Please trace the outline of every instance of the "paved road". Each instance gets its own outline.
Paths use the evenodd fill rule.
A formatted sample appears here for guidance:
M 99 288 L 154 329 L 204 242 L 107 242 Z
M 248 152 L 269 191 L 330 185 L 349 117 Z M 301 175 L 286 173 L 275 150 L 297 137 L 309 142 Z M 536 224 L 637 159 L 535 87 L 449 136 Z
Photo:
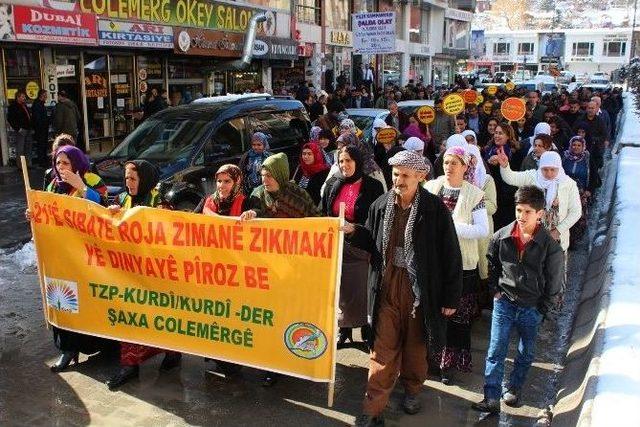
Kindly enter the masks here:
M 110 392 L 104 384 L 118 361 L 81 355 L 80 364 L 61 374 L 53 374 L 48 370 L 58 354 L 51 341 L 51 332 L 45 329 L 33 257 L 33 249 L 30 243 L 21 249 L 0 249 L 0 426 L 41 425 L 116 425 L 157 426 L 202 425 L 240 426 L 258 424 L 265 426 L 325 426 L 350 424 L 359 412 L 366 379 L 368 356 L 359 347 L 339 350 L 335 402 L 333 409 L 326 406 L 326 385 L 286 377 L 270 390 L 260 387 L 258 371 L 246 368 L 240 377 L 228 379 L 205 373 L 203 359 L 192 356 L 184 356 L 182 368 L 167 374 L 158 373 L 161 355 L 142 365 L 140 379 L 126 385 L 118 392 Z M 481 398 L 484 361 L 488 337 L 489 312 L 485 312 L 473 328 L 472 349 L 474 364 L 473 372 L 462 377 L 452 386 L 445 386 L 436 381 L 428 380 L 420 397 L 425 409 L 418 415 L 408 417 L 398 408 L 403 392 L 397 388 L 385 416 L 389 426 L 445 426 L 488 425 L 533 426 L 541 410 L 553 400 L 559 368 L 586 257 L 586 243 L 571 255 L 568 293 L 565 307 L 558 322 L 545 321 L 539 335 L 538 352 L 520 409 L 503 406 L 504 414 L 479 421 L 477 413 L 469 408 L 470 403 Z M 4 205 L 0 214 L 0 245 L 24 238 L 27 226 L 22 219 L 24 205 L 20 204 L 21 185 L 5 186 L 0 187 Z M 17 199 L 5 203 L 8 187 Z

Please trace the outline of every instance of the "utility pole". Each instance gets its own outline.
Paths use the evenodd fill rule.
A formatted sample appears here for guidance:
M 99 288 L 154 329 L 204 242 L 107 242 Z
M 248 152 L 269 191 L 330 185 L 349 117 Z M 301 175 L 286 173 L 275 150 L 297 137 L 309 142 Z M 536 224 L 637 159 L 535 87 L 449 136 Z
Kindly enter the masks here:
M 632 27 L 632 35 L 630 50 L 630 60 L 636 56 L 635 53 L 636 38 L 635 33 L 636 23 L 636 19 L 638 0 L 634 0 L 634 13 Z

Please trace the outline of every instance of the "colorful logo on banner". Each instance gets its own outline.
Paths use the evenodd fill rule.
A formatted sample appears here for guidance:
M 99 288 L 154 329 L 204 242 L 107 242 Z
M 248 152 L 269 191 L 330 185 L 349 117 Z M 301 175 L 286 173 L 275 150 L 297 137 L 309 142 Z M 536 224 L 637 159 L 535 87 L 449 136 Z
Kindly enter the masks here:
M 82 12 L 95 14 L 103 18 L 114 19 L 126 21 L 149 22 L 162 25 L 177 26 L 232 32 L 246 33 L 251 19 L 256 13 L 265 13 L 267 17 L 266 22 L 258 24 L 257 31 L 260 35 L 272 36 L 276 35 L 276 16 L 274 12 L 246 6 L 205 0 L 164 0 L 160 1 L 120 0 L 99 1 L 93 0 L 78 0 L 79 8 Z
M 465 102 L 463 98 L 460 94 L 454 93 L 446 96 L 443 100 L 442 104 L 442 108 L 445 113 L 449 115 L 455 115 L 459 114 L 464 110 L 465 106 Z
M 431 124 L 435 119 L 436 115 L 435 109 L 430 106 L 423 106 L 418 108 L 416 112 L 419 121 L 424 124 L 427 125 Z
M 97 45 L 96 19 L 94 15 L 85 13 L 79 13 L 33 7 L 19 6 L 14 6 L 14 19 L 16 40 L 81 45 Z
M 261 219 L 245 222 L 232 218 L 149 208 L 134 208 L 113 215 L 104 207 L 80 198 L 30 190 L 28 198 L 32 215 L 39 270 L 45 278 L 43 286 L 48 322 L 63 329 L 225 360 L 321 382 L 331 381 L 335 372 L 335 315 L 341 252 L 340 218 Z
M 99 45 L 110 46 L 168 49 L 173 49 L 174 45 L 173 27 L 146 23 L 129 22 L 110 20 L 104 20 L 100 19 L 98 22 L 98 29 Z
M 521 98 L 511 97 L 504 100 L 501 105 L 501 111 L 502 115 L 506 120 L 513 121 L 517 121 L 521 119 L 525 116 L 526 112 L 526 104 Z

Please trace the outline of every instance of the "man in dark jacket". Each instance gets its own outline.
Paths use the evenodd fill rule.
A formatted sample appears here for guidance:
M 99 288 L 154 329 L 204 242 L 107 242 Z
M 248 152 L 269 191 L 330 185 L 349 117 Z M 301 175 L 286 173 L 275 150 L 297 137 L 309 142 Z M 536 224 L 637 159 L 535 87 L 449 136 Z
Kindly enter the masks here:
M 587 103 L 586 114 L 583 119 L 576 121 L 573 127 L 574 132 L 577 134 L 578 129 L 583 129 L 587 132 L 585 137 L 589 151 L 593 158 L 594 163 L 598 170 L 603 164 L 603 155 L 605 147 L 608 146 L 607 130 L 603 119 L 597 115 L 598 109 L 597 102 L 591 101 Z
M 38 163 L 43 167 L 49 167 L 50 163 L 48 160 L 47 151 L 49 147 L 48 138 L 49 127 L 50 123 L 46 108 L 47 94 L 47 90 L 39 90 L 37 99 L 32 103 L 32 120 L 34 132 L 34 140 L 36 144 L 36 149 L 38 156 Z
M 62 90 L 58 94 L 58 102 L 56 105 L 54 116 L 54 127 L 56 135 L 64 133 L 72 136 L 77 143 L 78 138 L 78 124 L 81 120 L 81 116 L 77 106 L 72 100 L 67 97 L 66 91 Z
M 26 103 L 26 95 L 24 91 L 18 91 L 15 97 L 15 101 L 11 103 L 8 109 L 8 121 L 11 127 L 15 132 L 16 164 L 19 170 L 21 167 L 20 157 L 24 155 L 28 165 L 31 165 L 32 139 L 32 120 L 31 113 Z
M 545 212 L 545 196 L 542 190 L 534 186 L 522 186 L 515 194 L 516 220 L 495 233 L 488 247 L 489 288 L 494 297 L 490 342 L 486 358 L 484 396 L 483 400 L 472 405 L 473 409 L 489 413 L 500 413 L 500 396 L 508 406 L 518 405 L 522 388 L 535 355 L 535 344 L 538 328 L 544 316 L 553 306 L 564 285 L 564 255 L 560 245 L 539 222 Z M 504 371 L 504 362 L 509 348 L 510 332 L 515 328 L 520 336 L 517 354 L 506 391 L 502 393 L 502 383 Z
M 424 157 L 407 150 L 395 154 L 389 161 L 393 168 L 393 190 L 379 197 L 371 206 L 365 226 L 346 224 L 344 230 L 352 244 L 368 251 L 371 255 L 368 284 L 370 295 L 368 313 L 374 333 L 367 388 L 363 406 L 363 414 L 356 420 L 356 425 L 367 426 L 381 425 L 383 411 L 399 374 L 405 389 L 405 395 L 402 405 L 407 414 L 416 414 L 421 406 L 417 396 L 427 375 L 427 344 L 438 346 L 443 343 L 446 318 L 454 314 L 460 298 L 462 287 L 462 259 L 453 221 L 444 204 L 419 185 L 428 172 Z
M 356 88 L 352 90 L 352 95 L 349 102 L 348 108 L 371 108 L 371 103 L 369 97 L 362 97 L 362 91 Z
M 532 111 L 532 125 L 534 126 L 538 123 L 544 121 L 544 114 L 547 108 L 546 106 L 540 103 L 540 95 L 538 91 L 530 91 L 527 95 L 527 108 Z

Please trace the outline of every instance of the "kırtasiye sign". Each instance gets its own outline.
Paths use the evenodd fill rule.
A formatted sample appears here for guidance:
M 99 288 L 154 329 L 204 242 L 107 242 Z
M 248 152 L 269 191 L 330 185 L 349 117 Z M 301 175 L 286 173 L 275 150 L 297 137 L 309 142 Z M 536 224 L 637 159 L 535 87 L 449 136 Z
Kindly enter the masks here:
M 147 48 L 154 48 L 173 49 L 174 45 L 174 36 L 172 27 L 168 26 L 147 23 L 118 21 L 114 20 L 104 20 L 100 19 L 98 23 L 98 44 L 105 46 L 117 46 Z

